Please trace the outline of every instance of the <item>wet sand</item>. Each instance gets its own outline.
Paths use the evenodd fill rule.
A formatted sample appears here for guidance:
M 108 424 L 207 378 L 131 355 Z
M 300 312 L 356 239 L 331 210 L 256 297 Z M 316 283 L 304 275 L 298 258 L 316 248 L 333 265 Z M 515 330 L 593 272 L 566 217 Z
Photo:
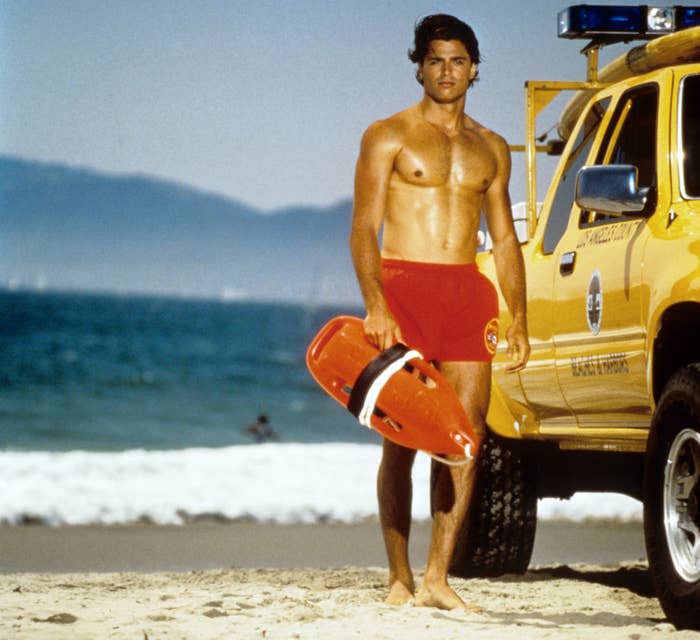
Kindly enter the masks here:
M 377 521 L 371 521 L 355 524 L 286 525 L 242 522 L 236 523 L 197 523 L 184 526 L 162 526 L 150 525 L 50 527 L 38 526 L 0 527 L 0 572 L 171 571 L 182 571 L 231 567 L 242 568 L 280 568 L 362 566 L 382 567 L 387 563 Z M 576 563 L 583 562 L 605 564 L 642 559 L 645 555 L 641 523 L 615 523 L 594 521 L 589 523 L 545 522 L 538 524 L 532 563 Z M 429 522 L 418 522 L 413 524 L 410 547 L 412 564 L 417 567 L 424 565 L 430 532 Z

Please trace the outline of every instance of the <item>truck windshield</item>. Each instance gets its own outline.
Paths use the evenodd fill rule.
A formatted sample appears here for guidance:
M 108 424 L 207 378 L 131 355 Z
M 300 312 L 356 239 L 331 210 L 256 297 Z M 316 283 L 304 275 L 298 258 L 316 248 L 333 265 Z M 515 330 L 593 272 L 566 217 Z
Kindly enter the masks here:
M 606 98 L 592 105 L 585 117 L 583 124 L 580 128 L 572 149 L 568 157 L 563 157 L 561 162 L 565 162 L 556 192 L 552 203 L 551 210 L 544 233 L 542 249 L 544 254 L 549 254 L 553 253 L 568 224 L 574 199 L 576 175 L 587 159 L 597 131 L 610 102 L 610 98 Z
M 682 159 L 681 172 L 681 184 L 683 196 L 691 198 L 700 198 L 700 75 L 685 77 L 682 87 L 681 138 Z

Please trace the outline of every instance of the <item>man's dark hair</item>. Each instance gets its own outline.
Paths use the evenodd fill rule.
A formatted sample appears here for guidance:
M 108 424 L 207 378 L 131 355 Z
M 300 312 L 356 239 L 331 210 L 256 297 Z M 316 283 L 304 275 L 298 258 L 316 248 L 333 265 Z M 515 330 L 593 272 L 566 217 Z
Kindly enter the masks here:
M 434 40 L 457 40 L 463 43 L 472 62 L 476 64 L 481 63 L 478 41 L 474 32 L 470 26 L 457 18 L 446 14 L 433 14 L 425 17 L 415 25 L 414 46 L 408 53 L 409 58 L 413 63 L 422 64 L 428 52 L 430 42 Z M 421 86 L 423 82 L 418 69 L 416 77 Z M 472 82 L 478 78 L 478 73 Z

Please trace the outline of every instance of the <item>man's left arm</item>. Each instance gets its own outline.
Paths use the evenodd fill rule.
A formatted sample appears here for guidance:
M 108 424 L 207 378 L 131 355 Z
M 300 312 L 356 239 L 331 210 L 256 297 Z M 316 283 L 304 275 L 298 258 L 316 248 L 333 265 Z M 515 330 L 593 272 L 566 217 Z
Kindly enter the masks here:
M 512 215 L 508 184 L 510 176 L 510 154 L 506 141 L 492 133 L 494 137 L 492 144 L 498 163 L 497 174 L 484 195 L 483 207 L 493 244 L 493 255 L 500 288 L 512 317 L 512 323 L 506 332 L 508 347 L 507 353 L 512 362 L 506 368 L 506 372 L 515 372 L 523 369 L 530 355 L 530 348 L 527 330 L 526 303 L 526 283 L 524 263 L 521 248 L 516 234 Z

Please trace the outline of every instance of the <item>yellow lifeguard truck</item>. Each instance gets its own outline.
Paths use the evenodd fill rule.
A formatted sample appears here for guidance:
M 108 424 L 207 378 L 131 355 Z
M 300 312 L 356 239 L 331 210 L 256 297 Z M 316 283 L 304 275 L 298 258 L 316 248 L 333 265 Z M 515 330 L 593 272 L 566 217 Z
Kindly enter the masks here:
M 529 563 L 535 531 L 537 499 L 548 496 L 566 498 L 578 491 L 616 491 L 643 501 L 646 547 L 656 590 L 665 613 L 677 627 L 700 629 L 700 25 L 700 7 L 609 6 L 575 5 L 559 13 L 559 36 L 588 39 L 586 79 L 580 82 L 528 81 L 526 85 L 526 144 L 517 149 L 525 152 L 528 180 L 527 233 L 522 246 L 527 271 L 528 321 L 533 352 L 527 368 L 518 375 L 507 375 L 504 343 L 494 361 L 494 383 L 488 419 L 489 431 L 478 472 L 476 498 L 451 568 L 462 576 L 524 571 Z M 535 115 L 560 91 L 575 92 L 559 120 L 557 140 L 536 145 Z M 537 151 L 562 154 L 540 211 L 536 205 L 535 164 Z M 598 50 L 609 42 L 645 40 L 599 71 Z M 495 278 L 492 254 L 487 248 L 479 256 L 481 270 Z M 502 302 L 504 327 L 510 322 Z

